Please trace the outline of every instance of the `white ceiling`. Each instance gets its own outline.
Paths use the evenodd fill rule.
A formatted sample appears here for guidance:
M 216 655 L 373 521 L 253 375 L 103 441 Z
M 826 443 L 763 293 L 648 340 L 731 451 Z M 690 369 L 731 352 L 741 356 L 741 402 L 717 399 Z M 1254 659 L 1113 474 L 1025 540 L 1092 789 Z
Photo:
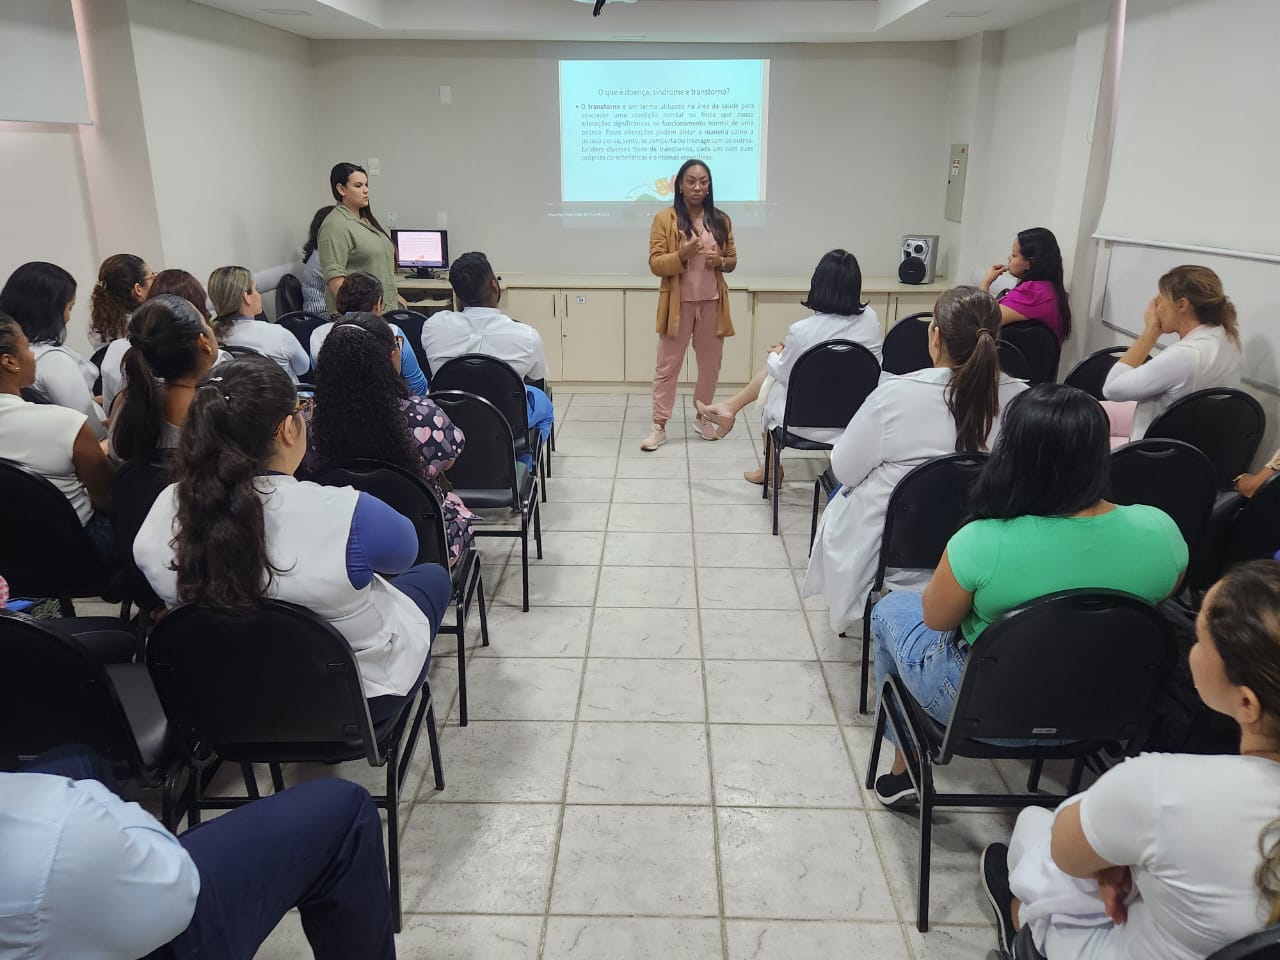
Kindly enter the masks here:
M 195 0 L 200 3 L 313 39 L 427 39 L 690 42 L 827 42 L 953 40 L 984 31 L 1005 29 L 1075 0 L 663 0 L 609 1 L 599 18 L 593 18 L 591 4 L 569 0 Z

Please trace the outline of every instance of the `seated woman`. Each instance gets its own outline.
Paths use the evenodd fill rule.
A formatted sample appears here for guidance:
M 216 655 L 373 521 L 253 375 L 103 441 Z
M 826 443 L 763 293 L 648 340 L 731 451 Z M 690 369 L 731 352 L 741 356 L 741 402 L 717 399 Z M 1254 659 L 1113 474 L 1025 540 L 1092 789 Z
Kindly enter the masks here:
M 307 312 L 320 315 L 326 315 L 328 311 L 325 295 L 327 287 L 319 264 L 318 241 L 319 230 L 324 221 L 334 208 L 332 203 L 319 208 L 313 216 L 302 252 L 303 268 L 301 279 L 303 298 L 302 309 Z
M 23 399 L 19 390 L 32 384 L 37 377 L 37 359 L 26 334 L 13 319 L 0 313 L 0 458 L 14 461 L 47 478 L 67 498 L 100 554 L 108 558 L 114 551 L 114 540 L 106 511 L 110 504 L 110 483 L 115 472 L 84 413 L 60 405 L 31 403 Z
M 1004 411 L 1000 435 L 971 493 L 971 520 L 952 537 L 923 595 L 908 591 L 891 592 L 872 609 L 871 636 L 877 694 L 887 673 L 897 675 L 930 716 L 945 723 L 950 716 L 969 648 L 997 617 L 1025 602 L 1061 590 L 1096 587 L 1124 591 L 1155 603 L 1173 594 L 1187 566 L 1187 546 L 1173 520 L 1159 509 L 1143 505 L 1118 506 L 1103 499 L 1109 482 L 1108 420 L 1097 401 L 1079 389 L 1051 383 L 1037 385 L 1016 396 Z M 892 772 L 877 778 L 876 796 L 889 807 L 915 800 L 903 754 L 896 752 Z
M 306 450 L 310 401 L 299 401 L 295 386 L 277 364 L 265 358 L 246 356 L 221 365 L 198 385 L 184 425 L 174 467 L 175 482 L 161 493 L 136 536 L 133 548 L 138 567 L 167 606 L 193 602 L 228 611 L 245 610 L 264 597 L 301 604 L 330 623 L 350 642 L 375 724 L 393 716 L 424 682 L 432 640 L 453 592 L 447 570 L 435 563 L 411 567 L 419 549 L 413 524 L 377 499 L 349 488 L 324 487 L 297 481 L 293 476 Z M 403 571 L 389 583 L 374 571 Z
M 345 277 L 336 295 L 337 313 L 339 317 L 355 313 L 369 313 L 380 315 L 382 311 L 382 283 L 370 273 L 354 272 Z M 398 343 L 401 373 L 411 396 L 425 396 L 428 392 L 428 382 L 420 367 L 417 357 L 400 327 L 390 323 L 390 328 Z M 319 326 L 312 332 L 309 345 L 313 367 L 317 364 L 323 343 L 334 325 L 333 321 Z
M 125 355 L 126 388 L 121 395 L 110 427 L 109 452 L 115 462 L 136 461 L 152 464 L 177 446 L 179 435 L 198 382 L 218 360 L 219 348 L 211 327 L 186 299 L 167 293 L 147 300 L 135 313 L 129 324 L 131 349 Z
M 101 265 L 96 283 L 91 294 L 89 340 L 92 347 L 96 350 L 112 342 L 126 337 L 129 318 L 146 297 L 155 275 L 142 258 L 132 254 L 115 254 L 105 259 Z
M 1141 439 L 1154 420 L 1177 400 L 1193 392 L 1213 387 L 1239 387 L 1242 373 L 1242 355 L 1235 308 L 1225 294 L 1219 276 L 1207 267 L 1183 264 L 1160 277 L 1157 296 L 1148 304 L 1144 316 L 1144 331 L 1109 372 L 1102 391 L 1108 401 L 1137 402 L 1136 408 L 1111 405 L 1107 408 L 1115 427 L 1128 421 L 1128 429 L 1113 430 L 1113 434 L 1133 440 Z M 1178 341 L 1156 355 L 1150 356 L 1161 334 L 1177 333 Z
M 465 436 L 429 398 L 410 394 L 400 373 L 401 350 L 389 324 L 374 313 L 354 313 L 338 321 L 319 353 L 324 362 L 317 365 L 315 388 L 316 409 L 310 441 L 316 455 L 314 469 L 322 471 L 325 463 L 359 457 L 387 462 L 422 477 L 433 487 L 442 505 L 451 565 L 473 543 L 472 513 L 449 487 L 444 475 L 464 448 Z
M 99 372 L 94 364 L 64 344 L 66 332 L 76 294 L 76 282 L 69 272 L 54 264 L 39 261 L 22 264 L 11 274 L 0 293 L 0 311 L 17 321 L 29 342 L 36 360 L 34 387 L 50 403 L 69 408 L 83 414 L 89 429 L 98 441 L 106 438 L 105 414 L 91 391 Z
M 709 439 L 717 439 L 729 434 L 739 411 L 752 401 L 758 401 L 765 438 L 765 449 L 768 456 L 768 431 L 781 424 L 785 412 L 787 387 L 794 364 L 807 350 L 827 340 L 846 339 L 866 346 L 880 361 L 882 338 L 880 324 L 874 310 L 860 300 L 862 281 L 860 267 L 854 255 L 842 249 L 828 251 L 820 260 L 812 276 L 809 294 L 801 304 L 815 313 L 791 325 L 783 342 L 771 347 L 764 366 L 746 387 L 728 401 L 709 405 L 695 400 L 700 432 Z M 798 428 L 796 434 L 815 441 L 830 443 L 840 434 L 838 430 Z M 748 481 L 759 484 L 765 482 L 762 468 L 743 474 Z
M 1020 231 L 1016 236 L 1007 263 L 993 265 L 986 272 L 980 284 L 982 290 L 989 291 L 995 279 L 1007 272 L 1019 282 L 1000 296 L 1001 325 L 1029 320 L 1046 325 L 1057 337 L 1060 344 L 1071 334 L 1071 314 L 1067 292 L 1064 286 L 1064 273 L 1062 257 L 1055 235 L 1047 228 L 1038 227 Z
M 930 459 L 951 453 L 986 451 L 998 433 L 1001 411 L 1027 385 L 1000 372 L 995 342 L 999 334 L 1000 313 L 993 297 L 973 287 L 956 287 L 937 298 L 928 336 L 933 368 L 887 379 L 868 396 L 832 449 L 831 468 L 841 485 L 821 517 L 804 586 L 804 596 L 825 595 L 832 631 L 838 634 L 860 621 L 877 565 L 888 501 L 896 485 L 911 469 Z M 922 590 L 929 574 L 919 571 L 897 571 L 886 576 L 887 586 Z
M 272 359 L 286 371 L 294 381 L 311 368 L 310 359 L 296 337 L 283 327 L 256 318 L 262 311 L 262 298 L 248 269 L 241 266 L 228 266 L 215 269 L 209 278 L 208 289 L 215 313 L 213 328 L 218 339 L 224 346 L 242 347 Z
M 982 880 L 996 913 L 1002 943 L 1008 943 L 1022 924 L 1029 924 L 1036 946 L 1049 959 L 1199 960 L 1229 943 L 1280 920 L 1280 648 L 1280 563 L 1261 559 L 1233 569 L 1208 592 L 1196 622 L 1196 640 L 1189 657 L 1195 687 L 1206 706 L 1235 720 L 1240 726 L 1239 755 L 1143 754 L 1114 766 L 1089 789 L 1063 803 L 1056 812 L 1032 806 L 1019 815 L 1009 846 L 994 843 L 982 853 Z
M 190 303 L 205 322 L 210 324 L 212 319 L 207 306 L 208 297 L 201 283 L 189 272 L 179 269 L 166 269 L 154 276 L 143 301 L 172 293 Z M 125 380 L 124 355 L 130 348 L 127 328 L 124 336 L 109 345 L 101 363 L 102 391 L 102 408 L 110 415 L 114 414 L 113 406 L 116 398 L 123 389 Z M 231 359 L 229 354 L 221 351 L 218 360 Z

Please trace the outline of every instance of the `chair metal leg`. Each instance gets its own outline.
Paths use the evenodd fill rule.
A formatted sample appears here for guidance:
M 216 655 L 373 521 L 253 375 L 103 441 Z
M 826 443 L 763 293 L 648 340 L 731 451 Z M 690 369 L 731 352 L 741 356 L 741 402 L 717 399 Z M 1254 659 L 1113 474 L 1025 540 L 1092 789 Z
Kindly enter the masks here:
M 780 463 L 781 449 L 777 442 L 768 444 L 772 451 L 773 470 L 772 485 L 772 532 L 775 536 L 779 535 L 779 511 L 780 489 Z
M 1030 794 L 1039 791 L 1039 784 L 1044 765 L 1044 761 L 1038 759 L 1033 761 L 1032 765 L 1029 772 L 1027 783 L 1027 790 Z
M 528 539 L 529 535 L 527 515 L 522 512 L 521 517 L 522 578 L 522 612 L 529 612 L 529 560 Z
M 260 796 L 256 780 L 256 776 L 252 764 L 247 762 L 241 762 L 240 765 L 242 776 L 248 797 L 252 799 L 258 799 Z
M 477 565 L 476 584 L 476 595 L 480 620 L 480 625 L 482 641 L 482 646 L 489 647 L 489 635 L 487 621 L 487 612 L 483 589 L 482 575 Z
M 821 489 L 821 481 L 815 479 L 811 521 L 811 533 L 809 547 L 809 555 L 811 556 L 814 543 L 816 539 L 816 530 L 818 522 L 819 504 L 819 497 Z
M 403 919 L 401 897 L 400 858 L 400 844 L 398 820 L 398 793 L 396 781 L 397 762 L 396 751 L 392 750 L 392 756 L 388 758 L 385 807 L 387 819 L 387 847 L 388 869 L 393 926 L 395 933 L 401 932 Z
M 541 501 L 547 502 L 547 478 L 549 474 L 549 456 L 544 446 L 539 446 L 539 462 L 541 478 Z
M 929 896 L 931 857 L 931 831 L 933 807 L 933 790 L 927 761 L 925 761 L 919 792 L 919 828 L 920 832 L 917 928 L 922 933 L 928 931 L 929 911 Z
M 542 538 L 540 520 L 540 506 L 535 502 L 533 506 L 533 512 L 534 534 L 537 551 L 537 559 L 543 559 L 543 555 Z
M 76 617 L 75 607 L 72 598 L 65 596 L 58 598 L 60 616 L 64 618 Z
M 427 727 L 428 743 L 430 749 L 436 791 L 444 790 L 445 785 L 442 772 L 442 766 L 434 710 L 434 705 L 433 701 L 428 701 L 427 710 L 425 721 Z
M 1086 765 L 1087 759 L 1082 757 L 1074 761 L 1068 784 L 1067 791 L 1068 795 L 1074 795 L 1079 792 L 1081 782 Z
M 457 632 L 457 651 L 459 682 L 459 726 L 464 727 L 468 725 L 466 675 L 465 618 L 465 602 L 464 591 L 460 591 L 456 598 L 456 614 L 455 625 Z
M 868 711 L 868 701 L 870 670 L 870 650 L 871 646 L 870 627 L 870 621 L 872 606 L 870 593 L 864 607 L 864 611 L 862 623 L 862 641 L 861 680 L 859 700 L 859 712 L 865 715 Z
M 285 789 L 285 785 L 282 770 L 279 763 L 275 762 L 270 762 L 269 769 L 274 793 L 280 793 Z
M 770 444 L 768 435 L 766 432 L 764 442 L 764 447 L 762 455 L 763 467 L 763 476 L 761 498 L 767 500 L 771 473 L 770 470 Z
M 865 779 L 865 787 L 871 791 L 874 787 L 879 760 L 887 722 L 886 708 L 882 699 L 881 705 L 876 713 L 871 754 L 869 758 Z

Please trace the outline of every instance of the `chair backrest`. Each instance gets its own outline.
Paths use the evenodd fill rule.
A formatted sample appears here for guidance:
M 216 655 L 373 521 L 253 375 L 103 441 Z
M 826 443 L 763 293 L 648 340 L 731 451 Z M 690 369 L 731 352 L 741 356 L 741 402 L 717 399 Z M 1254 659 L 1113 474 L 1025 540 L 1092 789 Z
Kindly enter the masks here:
M 446 362 L 429 376 L 432 390 L 445 391 L 464 391 L 489 400 L 504 416 L 511 428 L 514 438 L 524 438 L 529 432 L 528 405 L 524 382 L 509 364 L 497 358 L 483 354 L 463 354 Z
M 97 375 L 91 389 L 92 396 L 102 396 L 102 379 L 101 368 L 110 343 L 107 343 L 98 348 L 90 357 L 90 361 L 98 371 Z
M 429 369 L 428 359 L 422 343 L 422 331 L 424 326 L 429 320 L 428 316 L 420 312 L 411 310 L 390 310 L 383 313 L 384 319 L 400 327 L 409 345 L 417 357 L 421 369 L 425 374 Z M 430 373 L 426 374 L 430 381 Z
M 251 356 L 265 356 L 261 352 L 245 345 L 235 345 L 224 343 L 220 343 L 220 349 L 230 354 L 233 358 Z
M 1087 589 L 1057 593 L 1033 600 L 1002 615 L 979 636 L 970 650 L 941 752 L 947 757 L 958 739 L 1070 740 L 1133 743 L 1141 739 L 1155 716 L 1155 706 L 1178 656 L 1171 627 L 1153 604 L 1120 591 Z
M 862 345 L 848 340 L 834 339 L 819 343 L 805 351 L 796 361 L 788 381 L 782 427 L 784 431 L 797 428 L 825 428 L 844 429 L 867 397 L 879 383 L 880 366 L 871 351 Z
M 304 300 L 302 287 L 300 279 L 294 273 L 283 273 L 277 283 L 275 294 L 275 312 L 278 319 L 288 314 L 302 310 Z
M 1009 377 L 1022 380 L 1029 380 L 1031 376 L 1031 365 L 1020 349 L 1009 340 L 999 339 L 996 344 L 1000 368 Z
M 888 332 L 883 341 L 881 366 L 884 371 L 900 375 L 934 366 L 928 350 L 928 325 L 933 316 L 932 312 L 923 312 L 909 315 L 898 321 Z
M 100 595 L 105 586 L 107 573 L 73 506 L 48 479 L 13 461 L 0 459 L 0 502 L 5 506 L 6 528 L 0 542 L 0 563 L 14 596 L 37 597 L 79 597 Z
M 471 491 L 509 491 L 514 505 L 518 500 L 519 492 L 517 464 L 512 431 L 504 415 L 488 399 L 463 391 L 433 391 L 428 397 L 437 404 L 467 439 L 462 452 L 448 472 L 448 478 L 455 489 Z M 464 500 L 471 501 L 467 495 L 463 495 Z
M 126 572 L 122 585 L 129 599 L 146 609 L 160 608 L 163 604 L 133 560 L 132 546 L 141 527 L 159 494 L 167 487 L 170 481 L 168 462 L 151 463 L 130 460 L 118 469 L 112 482 L 112 501 L 111 512 L 113 533 L 122 556 Z
M 1209 956 L 1206 960 L 1280 960 L 1280 925 L 1275 925 L 1240 939 L 1219 949 Z
M 1248 470 L 1261 440 L 1266 424 L 1265 414 L 1259 402 L 1243 390 L 1232 388 L 1210 388 L 1195 392 L 1177 401 L 1151 423 L 1144 436 L 1182 440 L 1202 451 L 1214 466 L 1218 489 L 1229 489 L 1235 477 Z
M 55 630 L 50 623 L 7 610 L 0 611 L 0 770 L 17 758 L 32 757 L 54 747 L 77 743 L 95 748 L 115 764 L 128 763 L 134 770 L 142 767 L 137 744 L 130 731 L 122 703 L 104 668 L 74 639 Z
M 1007 324 L 1002 327 L 1000 336 L 1018 349 L 1026 359 L 1029 371 L 1028 380 L 1032 385 L 1047 382 L 1055 382 L 1057 378 L 1061 349 L 1057 336 L 1044 324 L 1030 320 Z
M 329 486 L 349 486 L 378 498 L 413 523 L 418 538 L 419 550 L 415 563 L 436 563 L 449 567 L 449 557 L 442 509 L 436 493 L 426 481 L 395 465 L 371 459 L 350 459 L 327 464 L 315 479 L 316 483 Z
M 1104 399 L 1102 389 L 1108 374 L 1119 358 L 1128 349 L 1125 345 L 1099 349 L 1075 364 L 1062 383 L 1085 391 L 1099 401 Z
M 936 568 L 948 541 L 964 523 L 968 512 L 970 487 L 989 457 L 987 453 L 957 453 L 934 458 L 914 468 L 897 483 L 888 502 L 874 589 L 879 590 L 883 585 L 886 568 L 929 569 Z
M 1225 554 L 1225 561 L 1222 572 L 1233 565 L 1255 559 L 1271 558 L 1280 548 L 1280 483 L 1274 474 L 1248 500 L 1232 521 Z
M 375 757 L 376 746 L 356 660 L 347 641 L 332 625 L 299 606 L 279 601 L 264 601 L 246 613 L 225 613 L 192 603 L 171 611 L 156 625 L 147 644 L 146 663 L 166 714 L 190 752 L 198 745 L 210 747 L 227 760 L 307 759 L 337 751 L 364 748 Z
M 298 341 L 306 353 L 310 356 L 310 342 L 313 332 L 323 324 L 331 322 L 331 318 L 321 314 L 296 309 L 290 312 L 279 315 L 276 322 L 290 332 Z
M 1212 465 L 1201 451 L 1182 441 L 1148 437 L 1117 448 L 1111 455 L 1109 500 L 1118 504 L 1143 504 L 1159 508 L 1174 520 L 1190 550 L 1194 551 L 1204 535 L 1217 493 L 1216 476 Z

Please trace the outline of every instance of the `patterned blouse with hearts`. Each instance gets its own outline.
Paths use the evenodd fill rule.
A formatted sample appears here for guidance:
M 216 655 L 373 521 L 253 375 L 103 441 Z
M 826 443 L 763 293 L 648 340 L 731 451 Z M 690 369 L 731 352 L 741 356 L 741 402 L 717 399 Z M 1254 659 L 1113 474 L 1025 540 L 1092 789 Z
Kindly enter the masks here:
M 422 396 L 412 396 L 399 402 L 411 435 L 419 446 L 426 468 L 425 479 L 433 486 L 442 504 L 451 564 L 472 544 L 474 538 L 471 521 L 474 515 L 466 506 L 458 495 L 449 489 L 444 474 L 444 466 L 457 458 L 465 448 L 465 435 L 434 402 Z

